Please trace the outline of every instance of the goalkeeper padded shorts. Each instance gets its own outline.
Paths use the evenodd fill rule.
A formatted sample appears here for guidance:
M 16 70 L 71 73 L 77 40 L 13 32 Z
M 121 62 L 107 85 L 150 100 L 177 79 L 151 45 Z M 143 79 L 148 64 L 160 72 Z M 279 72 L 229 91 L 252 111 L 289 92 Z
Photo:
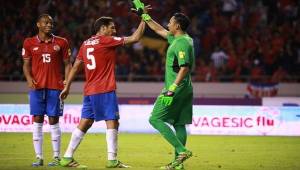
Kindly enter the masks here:
M 191 124 L 192 122 L 192 107 L 193 95 L 193 91 L 192 87 L 187 87 L 181 88 L 179 87 L 176 91 L 172 102 L 171 105 L 167 106 L 164 105 L 160 97 L 157 98 L 153 109 L 152 114 L 150 119 L 159 119 L 172 125 L 180 125 Z

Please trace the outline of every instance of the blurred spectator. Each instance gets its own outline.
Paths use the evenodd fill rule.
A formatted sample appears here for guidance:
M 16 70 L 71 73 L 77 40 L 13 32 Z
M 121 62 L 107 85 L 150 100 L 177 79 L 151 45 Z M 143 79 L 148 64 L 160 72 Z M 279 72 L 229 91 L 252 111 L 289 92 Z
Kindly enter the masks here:
M 147 4 L 151 4 L 153 10 L 149 12 L 153 18 L 166 27 L 172 14 L 176 12 L 182 12 L 188 15 L 192 21 L 188 32 L 194 39 L 196 58 L 195 81 L 248 81 L 252 79 L 263 82 L 280 81 L 300 81 L 300 17 L 299 0 L 217 0 L 213 1 L 209 0 L 142 0 Z M 11 0 L 2 2 L 0 8 L 0 36 L 1 40 L 0 73 L 0 80 L 24 80 L 21 65 L 21 49 L 24 38 L 36 35 L 35 20 L 42 13 L 49 13 L 54 19 L 56 26 L 55 34 L 67 37 L 71 44 L 73 62 L 83 40 L 90 36 L 93 32 L 91 25 L 99 16 L 106 15 L 114 17 L 119 35 L 124 36 L 128 35 L 134 30 L 130 29 L 138 24 L 139 19 L 136 15 L 129 12 L 130 4 L 124 0 L 33 0 L 27 1 Z M 167 44 L 156 36 L 151 30 L 147 29 L 141 42 L 132 46 L 126 46 L 119 50 L 118 63 L 116 68 L 117 78 L 123 81 L 161 81 L 164 73 L 163 66 L 165 61 L 164 56 Z M 224 51 L 214 51 L 218 48 Z
M 215 68 L 220 70 L 221 69 L 224 67 L 228 60 L 228 55 L 218 46 L 217 45 L 211 55 L 211 59 Z

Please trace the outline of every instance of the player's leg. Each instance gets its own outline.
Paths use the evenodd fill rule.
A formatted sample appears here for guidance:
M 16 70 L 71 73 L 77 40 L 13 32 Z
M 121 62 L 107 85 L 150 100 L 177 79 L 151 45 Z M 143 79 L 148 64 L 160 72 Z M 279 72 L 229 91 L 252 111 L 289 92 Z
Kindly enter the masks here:
M 72 133 L 71 139 L 67 149 L 64 155 L 64 157 L 68 157 L 71 158 L 78 147 L 84 136 L 88 130 L 92 125 L 94 121 L 93 119 L 89 119 L 81 118 L 79 125 L 77 127 Z
M 176 134 L 177 137 L 184 146 L 186 145 L 187 135 L 186 126 L 184 125 L 175 125 L 172 127 L 174 127 Z M 180 170 L 184 169 L 184 165 L 182 164 L 179 165 L 175 167 L 176 170 Z M 176 160 L 178 156 L 178 151 L 177 153 L 175 149 L 175 159 L 173 160 Z
M 181 91 L 181 96 L 179 96 L 183 99 L 178 103 L 178 107 L 180 108 L 180 111 L 178 115 L 178 120 L 177 118 L 175 125 L 174 123 L 174 128 L 176 132 L 176 135 L 178 138 L 182 143 L 185 147 L 187 138 L 186 124 L 191 124 L 192 122 L 192 102 L 193 96 L 192 89 L 188 88 L 186 89 L 183 90 L 185 91 Z M 189 152 L 180 154 L 175 151 L 175 160 L 179 160 L 179 162 L 183 161 L 188 158 L 192 155 L 190 151 Z M 182 163 L 175 167 L 175 169 L 184 169 L 183 163 Z
M 119 124 L 118 120 L 107 120 L 106 123 L 107 128 L 106 133 L 107 151 L 107 159 L 110 160 L 117 160 L 118 142 L 118 130 Z
M 80 122 L 76 129 L 72 132 L 71 139 L 68 146 L 66 151 L 64 155 L 60 161 L 60 165 L 66 167 L 86 168 L 87 168 L 87 166 L 79 164 L 78 162 L 74 160 L 73 156 L 75 152 L 78 147 L 84 136 L 88 130 L 92 125 L 94 121 L 94 119 L 91 119 L 81 118 Z
M 55 166 L 59 165 L 60 157 L 61 137 L 61 131 L 59 123 L 59 116 L 62 116 L 63 114 L 63 103 L 59 98 L 60 92 L 62 91 L 58 90 L 54 90 L 49 89 L 45 90 L 47 91 L 46 104 L 47 102 L 46 108 L 46 112 L 49 118 L 50 129 L 52 146 L 53 150 L 53 161 L 48 163 L 48 166 Z
M 53 161 L 48 163 L 48 166 L 55 166 L 59 165 L 60 157 L 61 138 L 61 130 L 59 124 L 59 118 L 58 116 L 54 117 L 50 116 L 49 119 L 50 128 L 51 138 L 53 153 Z
M 76 161 L 75 161 L 73 157 L 74 153 L 78 147 L 84 136 L 88 130 L 92 125 L 93 124 L 95 115 L 94 116 L 93 110 L 91 104 L 90 97 L 88 96 L 84 96 L 82 111 L 80 123 L 79 124 L 72 133 L 71 138 L 71 139 L 68 146 L 63 158 L 61 159 L 60 164 L 62 166 L 67 167 L 86 168 L 86 166 L 82 165 L 81 165 Z
M 30 114 L 33 115 L 33 144 L 36 156 L 36 161 L 32 163 L 32 166 L 43 166 L 43 127 L 45 108 L 45 92 L 42 88 L 41 90 L 32 90 L 29 92 L 30 100 Z
M 178 154 L 178 157 L 168 165 L 161 167 L 161 169 L 174 169 L 183 162 L 183 161 L 191 156 L 191 152 L 187 150 L 183 144 L 177 136 L 172 130 L 166 123 L 167 122 L 173 125 L 177 123 L 178 117 L 181 111 L 181 107 L 180 103 L 181 99 L 175 98 L 174 97 L 173 102 L 171 106 L 166 106 L 162 103 L 160 98 L 158 98 L 155 103 L 155 105 L 151 116 L 149 120 L 150 124 L 161 133 L 164 138 L 175 148 L 175 152 L 179 153 Z M 185 155 L 185 157 L 182 156 Z
M 119 116 L 119 112 L 116 93 L 113 91 L 111 92 L 93 95 L 91 97 L 93 108 L 96 114 L 95 115 L 95 121 L 98 121 L 105 120 L 106 122 L 107 129 L 106 134 L 107 150 L 107 154 L 108 162 L 106 166 L 108 168 L 125 168 L 130 167 L 122 163 L 117 159 L 118 143 L 118 134 L 119 120 L 118 122 Z
M 43 166 L 43 126 L 44 116 L 34 116 L 33 131 L 33 143 L 36 156 L 36 161 L 32 163 L 32 166 Z
M 169 164 L 165 166 L 161 167 L 161 169 L 174 169 L 177 167 L 181 166 L 180 163 L 181 165 L 183 161 L 191 156 L 191 152 L 186 149 L 185 147 L 174 133 L 170 127 L 162 120 L 153 116 L 151 116 L 149 120 L 149 121 L 154 128 L 158 130 L 163 137 L 175 148 L 175 152 L 178 153 L 177 158 Z
M 185 146 L 186 144 L 187 137 L 187 133 L 185 125 L 176 125 L 172 126 L 174 127 L 176 134 L 177 137 L 181 143 Z M 175 159 L 177 158 L 178 154 L 179 153 L 175 151 Z
M 118 120 L 107 120 L 106 123 L 107 129 L 106 133 L 107 151 L 107 155 L 108 161 L 106 167 L 109 168 L 128 168 L 131 167 L 123 163 L 117 159 L 118 145 L 118 130 L 119 124 Z
M 160 133 L 175 149 L 178 153 L 186 151 L 186 148 L 184 146 L 177 137 L 169 126 L 162 120 L 158 118 L 151 116 L 149 120 L 150 124 L 156 129 L 160 132 Z
M 160 133 L 175 149 L 178 153 L 186 151 L 186 149 L 182 143 L 180 141 L 172 130 L 165 122 L 169 122 L 170 124 L 174 124 L 175 121 L 173 117 L 174 113 L 177 110 L 170 108 L 173 106 L 167 106 L 163 105 L 160 98 L 158 97 L 156 101 L 153 109 L 152 114 L 149 119 L 150 124 L 156 129 L 160 132 Z M 176 102 L 175 99 L 174 102 Z

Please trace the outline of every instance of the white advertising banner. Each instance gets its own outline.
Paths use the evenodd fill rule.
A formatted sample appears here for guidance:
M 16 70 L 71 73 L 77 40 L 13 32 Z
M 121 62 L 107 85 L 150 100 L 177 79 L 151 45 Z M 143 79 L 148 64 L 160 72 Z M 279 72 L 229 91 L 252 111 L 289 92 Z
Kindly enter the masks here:
M 155 131 L 148 122 L 148 118 L 150 114 L 153 107 L 152 105 L 119 105 L 120 119 L 120 126 L 119 130 L 122 132 L 137 133 L 154 133 Z M 31 132 L 32 125 L 33 121 L 29 111 L 29 104 L 0 104 L 0 132 Z M 81 114 L 82 105 L 72 105 L 68 104 L 64 106 L 64 114 L 60 118 L 60 126 L 63 132 L 72 132 L 79 123 Z M 106 132 L 106 126 L 104 121 L 98 121 L 100 122 L 95 122 L 88 132 L 93 132 L 91 133 L 100 132 Z M 45 118 L 43 130 L 45 132 L 49 132 L 50 128 L 48 124 L 48 119 L 46 116 Z
M 265 106 L 300 106 L 300 97 L 266 97 L 262 98 L 262 105 Z
M 300 107 L 281 107 L 237 106 L 200 106 L 198 105 L 193 107 L 193 123 L 187 128 L 190 134 L 224 135 L 262 135 L 295 136 L 300 136 Z M 120 113 L 120 132 L 139 133 L 153 133 L 158 132 L 152 128 L 148 121 L 153 105 L 119 105 Z M 0 104 L 0 132 L 31 132 L 32 124 L 32 118 L 29 114 L 29 106 L 26 104 Z M 72 132 L 79 122 L 80 121 L 81 105 L 65 105 L 64 110 L 64 114 L 60 119 L 60 124 L 63 132 Z M 106 127 L 104 121 L 94 123 L 94 124 L 88 131 L 94 133 L 99 132 L 105 132 Z M 45 117 L 44 128 L 44 132 L 49 132 L 49 127 L 47 119 Z
M 272 107 L 250 106 L 194 106 L 193 123 L 190 127 L 190 133 L 193 134 L 226 135 L 261 135 L 296 136 L 300 136 L 300 107 Z

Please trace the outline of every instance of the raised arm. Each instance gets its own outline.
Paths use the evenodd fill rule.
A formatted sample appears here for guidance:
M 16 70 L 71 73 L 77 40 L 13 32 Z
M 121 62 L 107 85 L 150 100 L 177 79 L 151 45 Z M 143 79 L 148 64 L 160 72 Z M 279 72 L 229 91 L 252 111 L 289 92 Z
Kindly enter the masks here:
M 139 0 L 132 0 L 132 2 L 134 6 L 131 10 L 137 14 L 137 15 L 141 16 L 142 20 L 144 20 L 151 29 L 164 38 L 167 38 L 168 31 L 163 27 L 159 24 L 153 20 L 151 18 L 149 14 L 148 15 L 148 11 L 152 9 L 150 5 L 145 6 L 144 3 Z
M 162 26 L 158 23 L 152 19 L 148 13 L 148 11 L 152 9 L 150 5 L 148 5 L 144 7 L 143 11 L 142 18 L 152 30 L 162 37 L 166 39 L 168 34 L 168 30 L 167 30 Z
M 131 36 L 127 37 L 124 38 L 124 44 L 127 44 L 134 43 L 140 40 L 144 32 L 145 28 L 145 22 L 143 21 L 141 21 L 138 27 L 135 31 Z
M 152 19 L 150 19 L 150 20 L 146 22 L 149 27 L 154 31 L 161 36 L 166 39 L 167 37 L 168 31 L 163 27 Z

